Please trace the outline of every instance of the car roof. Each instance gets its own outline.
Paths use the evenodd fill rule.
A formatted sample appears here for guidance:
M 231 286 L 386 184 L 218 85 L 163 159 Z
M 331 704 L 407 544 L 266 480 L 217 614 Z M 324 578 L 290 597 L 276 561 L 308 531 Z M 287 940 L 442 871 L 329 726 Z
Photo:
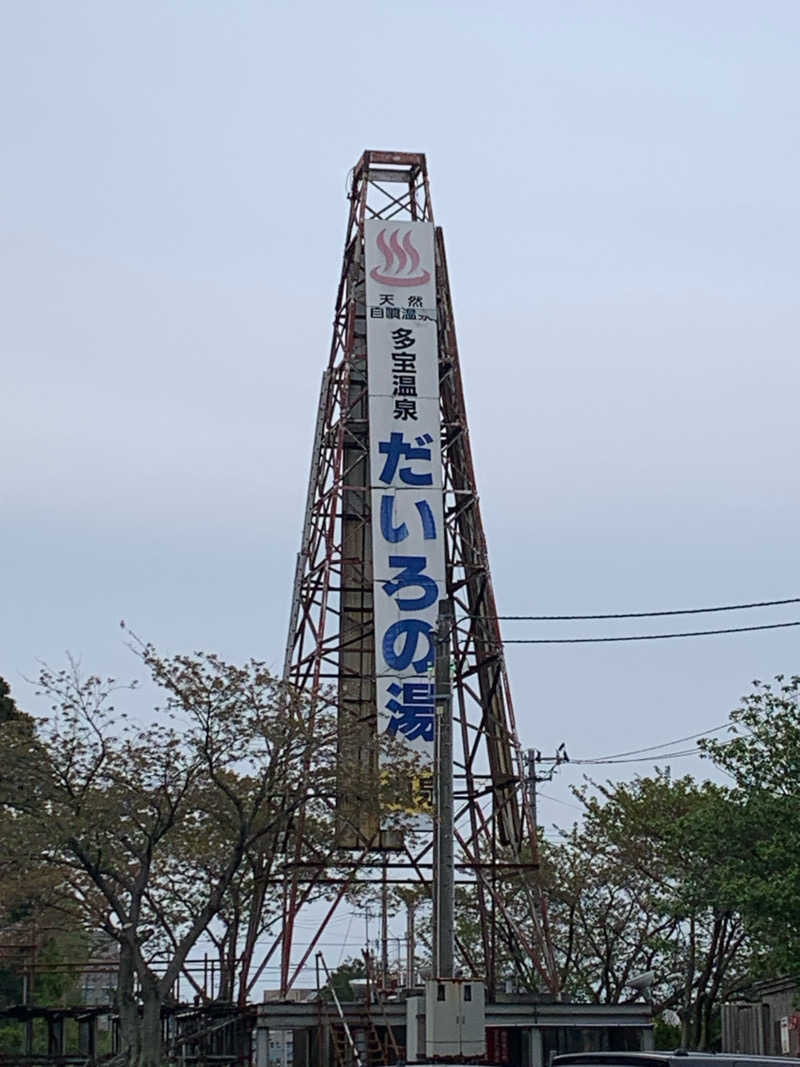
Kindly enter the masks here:
M 771 1065 L 779 1064 L 800 1065 L 800 1059 L 781 1056 L 767 1056 L 744 1053 L 722 1053 L 689 1051 L 680 1049 L 674 1051 L 662 1050 L 643 1052 L 598 1052 L 566 1053 L 555 1056 L 553 1062 L 564 1065 L 571 1064 L 606 1064 L 629 1065 L 629 1067 L 643 1067 L 647 1064 L 663 1066 L 668 1063 L 678 1067 L 687 1060 L 695 1064 L 706 1064 L 735 1065 L 758 1064 Z

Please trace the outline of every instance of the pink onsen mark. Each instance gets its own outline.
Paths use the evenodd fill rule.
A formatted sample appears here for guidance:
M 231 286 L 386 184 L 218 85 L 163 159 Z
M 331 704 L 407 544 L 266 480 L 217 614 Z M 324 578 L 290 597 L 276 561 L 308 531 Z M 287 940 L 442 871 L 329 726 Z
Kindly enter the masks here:
M 370 275 L 375 281 L 392 286 L 418 286 L 426 284 L 430 279 L 430 272 L 424 269 L 417 275 L 420 262 L 420 256 L 411 239 L 411 231 L 406 231 L 401 242 L 399 238 L 399 228 L 392 231 L 387 242 L 386 236 L 387 230 L 383 229 L 378 233 L 376 244 L 384 259 L 383 269 L 376 267 L 370 271 Z

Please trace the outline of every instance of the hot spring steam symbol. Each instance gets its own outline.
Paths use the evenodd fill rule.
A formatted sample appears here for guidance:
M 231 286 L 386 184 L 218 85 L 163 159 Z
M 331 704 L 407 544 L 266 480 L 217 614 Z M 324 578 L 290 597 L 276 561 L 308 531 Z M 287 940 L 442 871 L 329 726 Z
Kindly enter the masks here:
M 400 229 L 393 230 L 387 240 L 387 230 L 383 229 L 378 234 L 376 244 L 384 260 L 383 268 L 375 267 L 370 271 L 370 276 L 377 282 L 391 286 L 418 286 L 426 284 L 430 279 L 430 272 L 424 269 L 417 274 L 421 258 L 412 241 L 411 232 L 407 230 L 401 241 L 399 237 Z

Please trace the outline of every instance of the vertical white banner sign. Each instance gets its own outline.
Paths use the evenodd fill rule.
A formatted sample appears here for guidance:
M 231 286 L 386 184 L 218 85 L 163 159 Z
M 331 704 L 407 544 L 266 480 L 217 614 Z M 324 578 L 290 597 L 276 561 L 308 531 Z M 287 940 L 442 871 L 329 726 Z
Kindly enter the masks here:
M 371 485 L 378 728 L 400 739 L 432 765 L 435 711 L 433 676 L 434 646 L 438 602 L 445 594 L 445 574 L 436 299 L 433 224 L 425 222 L 398 222 L 371 219 L 365 223 L 366 296 Z

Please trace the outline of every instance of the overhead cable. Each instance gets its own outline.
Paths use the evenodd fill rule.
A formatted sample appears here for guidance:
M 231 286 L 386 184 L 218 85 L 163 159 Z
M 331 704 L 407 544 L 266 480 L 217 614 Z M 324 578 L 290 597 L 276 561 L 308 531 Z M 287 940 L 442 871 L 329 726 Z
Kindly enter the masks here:
M 537 796 L 563 805 L 579 811 L 583 811 L 583 808 L 576 804 L 563 800 L 548 793 L 538 790 L 537 792 Z
M 503 638 L 503 644 L 577 644 L 645 641 L 727 634 L 779 629 L 800 626 L 800 620 L 789 622 L 719 629 L 658 634 L 568 638 L 533 638 L 519 639 Z
M 657 758 L 649 757 L 590 759 L 571 759 L 570 763 L 578 765 L 605 765 L 635 763 L 654 763 L 656 759 L 662 759 L 667 760 L 673 758 L 681 758 L 698 755 L 702 750 L 697 747 L 680 751 L 661 753 Z
M 800 603 L 800 597 L 767 601 L 743 603 L 721 606 L 669 610 L 575 615 L 499 615 L 494 618 L 505 621 L 582 621 L 661 617 L 735 611 Z
M 732 724 L 728 721 L 717 726 L 661 744 L 604 756 L 597 757 L 597 761 L 615 760 L 651 752 L 670 747 L 715 733 L 727 728 Z M 588 762 L 582 761 L 570 760 L 569 762 Z

